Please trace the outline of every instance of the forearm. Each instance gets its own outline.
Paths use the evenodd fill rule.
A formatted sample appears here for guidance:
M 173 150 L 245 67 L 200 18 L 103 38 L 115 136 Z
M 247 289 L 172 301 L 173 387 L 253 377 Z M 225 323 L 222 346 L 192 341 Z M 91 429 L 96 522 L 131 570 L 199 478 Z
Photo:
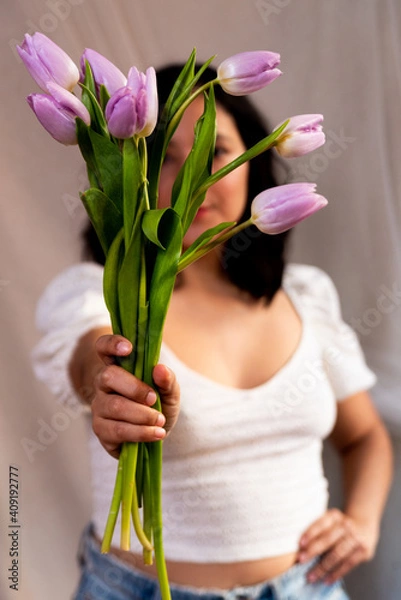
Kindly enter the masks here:
M 97 374 L 104 365 L 97 353 L 95 349 L 95 344 L 98 338 L 103 335 L 107 335 L 112 333 L 111 327 L 106 326 L 93 329 L 79 339 L 69 364 L 69 373 L 74 388 L 84 403 L 91 404 L 94 392 L 94 380 Z
M 391 482 L 392 472 L 392 450 L 389 436 L 382 425 L 378 424 L 367 434 L 357 442 L 343 449 L 341 453 L 343 465 L 344 491 L 345 497 L 344 512 L 358 522 L 378 535 L 380 523 Z

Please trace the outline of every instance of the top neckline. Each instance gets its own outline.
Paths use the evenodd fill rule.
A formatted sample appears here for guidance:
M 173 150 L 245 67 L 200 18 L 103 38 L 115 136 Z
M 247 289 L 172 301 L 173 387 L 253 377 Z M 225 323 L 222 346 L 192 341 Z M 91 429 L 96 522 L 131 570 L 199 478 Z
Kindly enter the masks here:
M 190 375 L 192 379 L 196 379 L 204 384 L 206 384 L 210 387 L 214 387 L 224 391 L 239 395 L 244 394 L 257 393 L 265 389 L 278 383 L 287 372 L 299 361 L 303 354 L 306 341 L 309 335 L 309 324 L 304 313 L 300 308 L 298 299 L 288 287 L 284 279 L 281 288 L 286 294 L 293 306 L 301 322 L 301 335 L 297 345 L 293 352 L 282 366 L 270 377 L 259 385 L 248 388 L 239 388 L 234 386 L 230 386 L 216 381 L 192 368 L 182 361 L 170 347 L 163 341 L 162 344 L 162 351 L 176 366 Z

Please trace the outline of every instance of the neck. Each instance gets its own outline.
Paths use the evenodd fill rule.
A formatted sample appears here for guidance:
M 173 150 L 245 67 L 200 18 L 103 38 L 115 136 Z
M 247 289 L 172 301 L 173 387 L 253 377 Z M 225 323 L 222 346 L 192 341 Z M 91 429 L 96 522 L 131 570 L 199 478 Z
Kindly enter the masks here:
M 189 292 L 193 292 L 198 296 L 214 296 L 229 297 L 244 301 L 248 303 L 251 299 L 248 293 L 241 290 L 236 286 L 232 284 L 222 268 L 220 255 L 221 249 L 216 248 L 193 263 L 179 274 L 177 290 Z
M 208 253 L 198 260 L 193 263 L 181 272 L 179 276 L 179 288 L 185 288 L 197 289 L 205 291 L 214 291 L 222 287 L 226 287 L 231 285 L 221 265 L 220 258 L 220 248 L 216 248 Z

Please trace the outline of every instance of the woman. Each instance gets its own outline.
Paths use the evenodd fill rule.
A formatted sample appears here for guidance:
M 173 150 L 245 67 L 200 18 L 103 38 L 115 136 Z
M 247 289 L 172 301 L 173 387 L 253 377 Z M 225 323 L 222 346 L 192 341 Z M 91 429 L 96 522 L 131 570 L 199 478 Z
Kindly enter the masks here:
M 166 322 L 160 365 L 154 369 L 154 380 L 162 395 L 163 415 L 152 408 L 156 396 L 149 387 L 116 365 L 114 357 L 128 355 L 132 348 L 125 338 L 112 335 L 102 296 L 102 267 L 93 263 L 83 263 L 61 274 L 46 290 L 38 309 L 39 326 L 47 332 L 36 352 L 37 373 L 70 402 L 79 397 L 91 407 L 93 426 L 90 441 L 93 472 L 93 522 L 83 536 L 81 551 L 82 578 L 75 598 L 116 600 L 157 597 L 158 586 L 154 567 L 143 567 L 139 544 L 133 537 L 131 553 L 118 549 L 118 524 L 110 555 L 101 555 L 99 548 L 113 487 L 117 459 L 122 442 L 164 440 L 163 500 L 165 550 L 173 597 L 231 597 L 291 599 L 347 598 L 340 579 L 357 564 L 372 557 L 377 543 L 380 520 L 390 483 L 391 459 L 389 439 L 366 391 L 376 379 L 365 363 L 355 335 L 342 321 L 336 291 L 329 277 L 316 267 L 284 264 L 285 234 L 270 237 L 249 229 L 184 270 L 177 281 Z M 224 221 L 241 221 L 249 216 L 250 202 L 257 193 L 275 183 L 269 152 L 234 171 L 210 189 L 183 241 L 186 247 L 206 229 Z M 213 169 L 222 167 L 266 134 L 258 115 L 245 98 L 228 96 L 217 88 L 217 141 Z M 192 145 L 195 123 L 203 111 L 200 97 L 187 110 L 169 146 L 160 181 L 160 207 L 168 206 L 173 182 Z M 344 463 L 345 503 L 342 509 L 327 510 L 327 483 L 321 468 L 321 441 L 329 435 Z M 178 71 L 174 66 L 160 71 L 158 80 L 160 100 L 165 100 Z M 216 77 L 209 69 L 204 79 Z

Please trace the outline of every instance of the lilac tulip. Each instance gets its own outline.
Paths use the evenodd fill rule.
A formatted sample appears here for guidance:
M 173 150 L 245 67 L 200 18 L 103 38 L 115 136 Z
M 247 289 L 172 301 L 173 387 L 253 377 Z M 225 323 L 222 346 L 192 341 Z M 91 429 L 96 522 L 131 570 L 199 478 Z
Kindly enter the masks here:
M 46 36 L 40 32 L 36 32 L 32 37 L 27 33 L 21 46 L 17 46 L 17 50 L 27 69 L 40 88 L 47 92 L 49 82 L 55 83 L 68 90 L 72 90 L 79 80 L 79 72 L 77 67 L 70 57 L 58 46 Z
M 30 94 L 27 99 L 30 106 L 35 113 L 39 121 L 54 139 L 66 145 L 72 145 L 77 143 L 76 126 L 75 119 L 79 116 L 88 126 L 90 123 L 90 116 L 88 111 L 81 101 L 71 93 L 54 83 L 49 83 L 48 86 L 51 95 L 39 94 Z
M 279 234 L 289 229 L 315 212 L 328 204 L 327 200 L 322 196 L 315 193 L 316 187 L 315 183 L 301 182 L 274 187 L 264 191 L 254 198 L 251 208 L 251 219 L 254 225 L 261 231 L 268 234 Z
M 247 94 L 258 90 L 264 87 L 283 73 L 277 68 L 280 63 L 280 55 L 276 53 L 265 51 L 252 51 L 237 54 L 223 61 L 217 69 L 218 79 L 220 84 L 224 91 L 232 95 L 238 96 Z
M 291 117 L 289 123 L 276 141 L 275 146 L 280 155 L 287 158 L 299 157 L 308 153 L 319 147 L 325 143 L 325 135 L 322 128 L 323 115 L 318 114 L 308 114 Z
M 158 104 L 156 77 L 155 70 L 151 67 L 147 69 L 146 74 L 139 72 L 134 66 L 129 71 L 127 86 L 119 89 L 110 99 L 106 107 L 105 113 L 110 133 L 115 137 L 122 139 L 130 138 L 134 135 L 145 137 L 151 134 L 157 122 Z
M 81 57 L 80 65 L 83 75 L 85 72 L 85 61 L 88 62 L 92 70 L 95 82 L 98 88 L 102 85 L 104 85 L 111 96 L 119 89 L 127 85 L 127 79 L 123 73 L 109 60 L 94 50 L 86 48 Z

